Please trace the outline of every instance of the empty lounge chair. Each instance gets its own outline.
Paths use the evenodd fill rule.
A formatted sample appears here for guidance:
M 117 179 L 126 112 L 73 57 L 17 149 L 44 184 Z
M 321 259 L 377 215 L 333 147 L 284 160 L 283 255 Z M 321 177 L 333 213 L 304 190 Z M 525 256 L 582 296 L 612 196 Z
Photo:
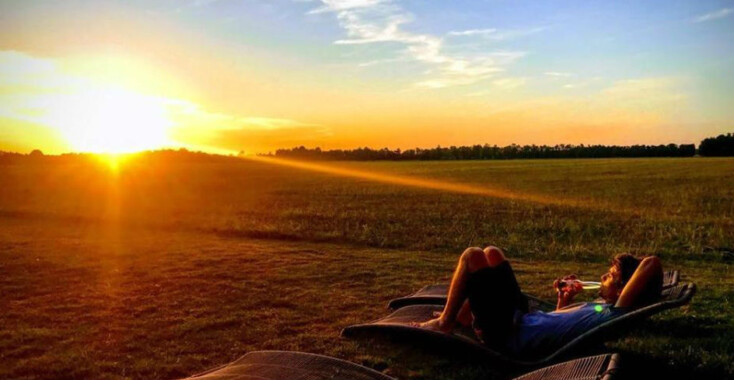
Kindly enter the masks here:
M 248 353 L 231 363 L 188 378 L 187 380 L 326 380 L 394 380 L 396 379 L 360 365 L 331 357 L 301 352 L 283 351 L 256 351 Z M 578 359 L 537 370 L 517 378 L 514 380 L 614 380 L 619 366 L 619 359 L 617 354 L 606 354 Z

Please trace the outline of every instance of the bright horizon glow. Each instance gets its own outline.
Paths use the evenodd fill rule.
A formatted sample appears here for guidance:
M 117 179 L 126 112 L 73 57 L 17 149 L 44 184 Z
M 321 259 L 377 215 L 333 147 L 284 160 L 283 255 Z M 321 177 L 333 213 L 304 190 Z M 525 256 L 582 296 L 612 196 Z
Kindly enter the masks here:
M 404 149 L 457 145 L 596 144 L 613 145 L 698 143 L 704 138 L 731 131 L 734 120 L 734 51 L 731 47 L 734 12 L 717 0 L 693 1 L 673 4 L 664 1 L 620 2 L 573 0 L 562 5 L 544 2 L 410 2 L 395 0 L 216 0 L 146 1 L 81 0 L 73 3 L 44 0 L 29 0 L 21 2 L 0 2 L 0 150 L 27 152 L 35 148 L 51 154 L 72 151 L 121 152 L 180 147 L 218 153 L 264 153 L 300 145 L 325 149 L 350 149 L 361 147 Z
M 128 91 L 107 89 L 100 91 L 91 91 L 70 96 L 68 104 L 62 102 L 51 104 L 47 107 L 50 126 L 54 124 L 75 151 L 98 153 L 129 153 L 163 148 L 171 143 L 166 136 L 173 123 L 167 119 L 166 109 L 143 96 Z

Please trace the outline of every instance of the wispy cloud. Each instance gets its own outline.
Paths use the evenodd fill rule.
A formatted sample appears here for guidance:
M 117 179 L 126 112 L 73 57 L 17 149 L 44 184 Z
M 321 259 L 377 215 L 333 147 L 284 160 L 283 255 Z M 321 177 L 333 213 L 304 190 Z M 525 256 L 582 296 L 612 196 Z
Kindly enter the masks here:
M 366 67 L 378 65 L 387 63 L 391 63 L 396 62 L 403 61 L 406 59 L 398 58 L 393 58 L 391 59 L 381 59 L 364 62 L 358 64 L 359 67 Z
M 479 36 L 483 38 L 498 41 L 507 40 L 526 36 L 538 33 L 547 29 L 543 27 L 537 27 L 535 28 L 526 29 L 508 30 L 501 31 L 493 28 L 483 29 L 474 29 L 459 31 L 452 31 L 447 34 L 450 36 Z
M 561 78 L 571 77 L 575 76 L 575 74 L 566 72 L 545 72 L 544 75 L 552 77 Z
M 693 19 L 693 22 L 697 23 L 709 21 L 719 19 L 726 17 L 731 14 L 734 10 L 731 8 L 724 8 L 717 11 L 711 12 L 697 17 Z
M 432 66 L 428 71 L 433 77 L 417 81 L 415 86 L 427 88 L 440 88 L 452 86 L 472 84 L 492 77 L 503 70 L 508 65 L 525 54 L 524 52 L 506 51 L 496 51 L 467 54 L 446 51 L 444 38 L 435 35 L 414 33 L 404 29 L 403 25 L 414 21 L 414 17 L 392 0 L 320 0 L 321 6 L 308 12 L 312 14 L 331 12 L 335 13 L 340 25 L 347 33 L 347 38 L 336 40 L 334 44 L 345 45 L 352 45 L 378 43 L 392 43 L 405 46 L 401 53 L 408 58 Z M 484 33 L 491 33 L 489 28 L 485 30 L 464 31 L 454 35 L 480 35 Z M 513 33 L 517 35 L 519 31 L 497 35 L 501 38 L 508 38 Z M 366 66 L 386 61 L 378 60 L 359 65 Z
M 496 29 L 491 28 L 489 29 L 475 29 L 460 31 L 452 31 L 448 33 L 448 35 L 455 36 L 463 36 L 486 35 L 494 34 L 498 33 Z
M 244 117 L 238 119 L 238 122 L 244 126 L 252 128 L 259 128 L 273 130 L 271 129 L 306 127 L 318 127 L 319 125 L 315 124 L 305 123 L 290 119 L 263 117 Z
M 329 139 L 333 137 L 333 132 L 328 128 L 321 126 L 299 126 L 290 127 L 286 126 L 272 130 L 265 129 L 247 128 L 218 129 L 209 135 L 205 141 L 208 146 L 212 146 L 231 151 L 239 151 L 244 148 L 247 152 L 253 152 L 262 151 L 263 148 L 272 149 L 300 146 L 322 146 Z
M 366 8 L 373 7 L 377 5 L 389 2 L 391 0 L 320 0 L 324 5 L 308 12 L 310 14 L 314 14 L 330 12 L 335 12 L 353 10 L 361 8 Z

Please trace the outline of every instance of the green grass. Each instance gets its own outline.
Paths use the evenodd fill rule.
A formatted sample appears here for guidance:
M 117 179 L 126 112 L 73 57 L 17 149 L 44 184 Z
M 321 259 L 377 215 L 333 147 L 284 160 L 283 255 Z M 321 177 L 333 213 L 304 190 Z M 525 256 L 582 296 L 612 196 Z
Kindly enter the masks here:
M 0 377 L 25 379 L 80 378 L 179 378 L 231 360 L 253 349 L 290 349 L 326 354 L 358 362 L 404 379 L 499 378 L 498 370 L 491 365 L 388 342 L 355 342 L 338 338 L 341 327 L 383 316 L 387 300 L 410 292 L 427 283 L 447 280 L 460 252 L 467 246 L 493 244 L 503 247 L 511 258 L 523 290 L 552 299 L 551 279 L 571 271 L 589 279 L 603 273 L 612 254 L 624 251 L 661 255 L 665 266 L 680 268 L 686 281 L 695 281 L 700 289 L 690 306 L 655 317 L 625 337 L 607 344 L 607 350 L 621 351 L 633 363 L 644 363 L 649 372 L 662 371 L 674 378 L 734 378 L 733 252 L 734 242 L 734 159 L 624 159 L 455 162 L 339 163 L 339 167 L 478 185 L 575 201 L 590 201 L 595 207 L 567 207 L 395 186 L 249 162 L 206 164 L 129 161 L 116 175 L 104 167 L 82 162 L 59 165 L 28 164 L 0 166 Z

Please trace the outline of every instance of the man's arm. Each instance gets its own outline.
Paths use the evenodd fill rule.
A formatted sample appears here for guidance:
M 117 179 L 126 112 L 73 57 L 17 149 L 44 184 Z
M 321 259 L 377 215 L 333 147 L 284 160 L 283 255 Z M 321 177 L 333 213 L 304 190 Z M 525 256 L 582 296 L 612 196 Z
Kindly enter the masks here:
M 643 259 L 634 273 L 628 282 L 624 287 L 614 307 L 629 307 L 638 306 L 642 294 L 650 287 L 654 287 L 659 290 L 662 283 L 663 271 L 661 261 L 657 256 L 651 256 Z
M 557 299 L 556 312 L 567 306 L 573 303 L 575 296 L 583 290 L 580 284 L 574 281 L 578 278 L 573 274 L 560 279 L 556 279 L 553 284 L 553 285 L 556 290 L 558 295 Z M 568 285 L 563 287 L 559 286 L 560 281 L 567 281 L 570 283 Z

